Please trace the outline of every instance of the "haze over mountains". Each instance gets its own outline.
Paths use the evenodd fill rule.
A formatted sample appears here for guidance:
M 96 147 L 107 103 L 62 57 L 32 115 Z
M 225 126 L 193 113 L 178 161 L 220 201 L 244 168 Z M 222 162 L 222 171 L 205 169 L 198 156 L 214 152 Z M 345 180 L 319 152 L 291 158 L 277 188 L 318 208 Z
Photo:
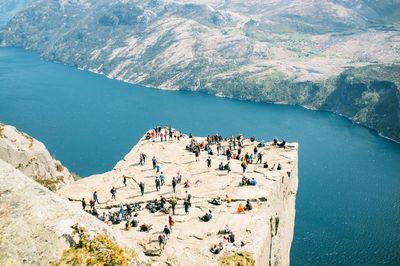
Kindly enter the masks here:
M 305 105 L 309 107 L 331 111 L 345 115 L 355 122 L 371 127 L 387 137 L 400 141 L 399 55 L 400 51 L 400 1 L 344 0 L 291 0 L 273 1 L 251 0 L 213 1 L 125 0 L 38 0 L 25 10 L 17 14 L 0 33 L 0 41 L 3 46 L 18 46 L 39 51 L 46 58 L 59 61 L 118 79 L 159 88 L 196 90 L 223 96 L 253 100 Z

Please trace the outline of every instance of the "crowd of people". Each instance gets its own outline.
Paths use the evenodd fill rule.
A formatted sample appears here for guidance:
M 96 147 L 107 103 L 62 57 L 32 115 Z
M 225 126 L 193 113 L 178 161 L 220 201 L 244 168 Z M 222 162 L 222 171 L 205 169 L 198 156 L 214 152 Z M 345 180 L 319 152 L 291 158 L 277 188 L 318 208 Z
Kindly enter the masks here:
M 226 157 L 225 163 L 221 161 L 217 169 L 221 171 L 227 171 L 227 175 L 232 171 L 230 164 L 231 160 L 239 160 L 242 171 L 242 179 L 239 185 L 244 186 L 256 186 L 257 182 L 254 177 L 248 178 L 245 176 L 248 166 L 252 164 L 260 164 L 265 168 L 269 167 L 263 152 L 258 150 L 266 145 L 263 141 L 255 145 L 255 137 L 250 137 L 252 152 L 245 151 L 244 141 L 244 137 L 241 135 L 235 137 L 225 138 L 218 134 L 210 135 L 201 141 L 195 139 L 189 134 L 190 141 L 186 148 L 187 151 L 194 154 L 194 159 L 197 163 L 200 159 L 200 153 L 207 153 L 207 157 L 205 161 L 208 171 L 211 170 L 214 155 Z M 160 212 L 168 216 L 168 222 L 164 226 L 161 232 L 158 236 L 158 240 L 160 251 L 164 248 L 173 231 L 175 223 L 173 216 L 176 215 L 176 206 L 182 203 L 185 216 L 190 213 L 192 195 L 186 190 L 185 197 L 179 199 L 176 197 L 177 189 L 180 184 L 186 189 L 190 188 L 191 185 L 188 178 L 182 183 L 182 175 L 179 170 L 172 178 L 170 182 L 172 189 L 173 196 L 166 198 L 162 195 L 158 198 L 146 202 L 145 208 L 151 213 Z M 89 203 L 91 208 L 87 208 L 85 199 L 82 199 L 82 206 L 84 210 L 89 212 L 103 221 L 108 224 L 118 224 L 125 221 L 125 227 L 128 231 L 133 227 L 139 227 L 140 231 L 147 232 L 151 230 L 152 224 L 143 223 L 140 227 L 137 218 L 141 209 L 140 204 L 132 204 L 120 205 L 117 211 L 99 214 L 95 204 L 100 204 L 96 190 Z M 155 142 L 159 140 L 163 142 L 174 140 L 180 141 L 185 136 L 180 132 L 169 127 L 157 127 L 145 134 L 145 139 Z M 152 168 L 155 172 L 154 178 L 155 188 L 157 192 L 165 190 L 166 179 L 160 163 L 156 156 L 152 156 L 151 162 Z M 212 253 L 217 254 L 222 250 L 227 243 L 235 243 L 235 236 L 227 224 L 223 231 L 225 236 L 221 239 L 219 243 L 212 246 L 210 250 Z M 243 214 L 254 209 L 251 203 L 248 199 L 246 204 L 239 203 L 236 212 L 239 214 Z M 232 200 L 227 194 L 224 200 L 218 197 L 208 201 L 212 205 L 218 206 L 224 203 L 230 204 Z M 211 209 L 199 217 L 199 221 L 208 222 L 214 219 L 214 214 Z M 143 180 L 137 183 L 141 196 L 145 196 L 145 190 L 146 186 Z M 142 152 L 139 155 L 139 166 L 145 166 L 147 155 Z M 286 145 L 286 141 L 284 139 L 280 142 L 275 138 L 272 144 L 283 149 Z M 117 188 L 113 186 L 110 191 L 111 196 L 111 200 L 117 201 Z M 127 176 L 123 175 L 123 185 L 127 188 Z M 277 165 L 277 170 L 282 169 L 281 163 Z

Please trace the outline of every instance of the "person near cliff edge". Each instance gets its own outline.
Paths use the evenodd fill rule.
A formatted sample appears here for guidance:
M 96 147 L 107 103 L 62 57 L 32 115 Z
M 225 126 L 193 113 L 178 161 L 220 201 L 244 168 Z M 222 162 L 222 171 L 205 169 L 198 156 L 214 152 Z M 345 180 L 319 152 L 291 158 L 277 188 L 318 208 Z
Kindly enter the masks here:
M 99 200 L 98 199 L 97 191 L 96 190 L 93 194 L 93 201 L 96 203 L 100 204 Z

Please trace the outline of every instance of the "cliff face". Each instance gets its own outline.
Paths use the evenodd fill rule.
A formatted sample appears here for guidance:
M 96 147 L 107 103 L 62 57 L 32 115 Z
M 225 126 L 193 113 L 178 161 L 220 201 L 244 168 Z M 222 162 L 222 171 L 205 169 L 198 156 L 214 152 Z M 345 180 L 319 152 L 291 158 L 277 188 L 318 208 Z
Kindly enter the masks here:
M 13 166 L 0 159 L 0 265 L 48 265 L 53 261 L 60 259 L 63 251 L 71 246 L 76 239 L 72 233 L 71 226 L 77 223 L 82 226 L 86 227 L 91 234 L 105 234 L 117 243 L 124 247 L 134 248 L 135 244 L 127 240 L 98 219 L 74 206 L 66 199 L 59 196 L 35 182 L 20 171 L 16 170 Z
M 138 243 L 155 265 L 218 265 L 222 254 L 228 251 L 238 253 L 246 251 L 251 253 L 257 265 L 289 265 L 291 243 L 293 238 L 296 194 L 298 178 L 297 171 L 297 143 L 289 143 L 286 148 L 278 148 L 269 143 L 257 151 L 264 153 L 264 161 L 268 160 L 269 168 L 263 168 L 262 164 L 249 164 L 245 174 L 243 174 L 240 160 L 230 160 L 231 173 L 219 170 L 217 165 L 227 163 L 226 155 L 216 155 L 216 144 L 211 145 L 215 154 L 209 155 L 203 150 L 196 162 L 194 153 L 187 151 L 185 148 L 192 140 L 184 135 L 179 141 L 175 139 L 164 142 L 143 139 L 109 172 L 84 178 L 74 183 L 69 184 L 58 190 L 61 195 L 74 199 L 88 198 L 94 190 L 98 192 L 101 208 L 118 210 L 119 203 L 141 203 L 142 208 L 135 219 L 139 220 L 139 225 L 146 224 L 152 225 L 151 233 L 140 232 L 136 227 L 124 233 L 126 237 Z M 158 250 L 157 238 L 168 221 L 168 215 L 160 211 L 153 213 L 143 208 L 147 203 L 160 198 L 160 195 L 170 200 L 174 196 L 178 201 L 175 215 L 171 215 L 176 222 L 164 250 Z M 211 245 L 219 243 L 223 236 L 217 232 L 223 230 L 228 225 L 235 235 L 235 244 L 225 242 L 223 252 L 217 255 L 210 253 Z M 152 166 L 151 160 L 154 155 L 165 177 L 165 185 L 161 187 L 160 192 L 156 190 L 154 178 L 158 175 Z M 247 152 L 252 155 L 254 146 L 259 143 L 246 139 L 242 151 L 242 156 Z M 253 210 L 240 214 L 236 211 L 239 204 L 245 204 L 249 199 L 253 206 Z M 239 186 L 243 176 L 257 179 L 257 186 Z M 186 196 L 186 191 L 192 195 L 189 213 L 185 214 L 183 207 L 183 200 Z M 223 202 L 219 205 L 214 205 L 207 202 L 218 197 L 224 199 L 227 194 L 233 202 Z M 172 187 L 172 178 L 179 172 L 182 176 L 182 182 L 178 184 L 174 193 Z M 198 219 L 210 210 L 214 213 L 214 218 L 208 222 L 203 222 Z M 148 158 L 143 166 L 138 164 L 140 153 L 145 153 Z M 138 185 L 142 181 L 145 185 L 145 192 L 142 197 Z M 110 189 L 116 187 L 116 200 L 111 199 Z M 112 225 L 118 230 L 124 230 L 124 224 Z M 207 169 L 206 160 L 210 157 L 213 165 Z M 225 149 L 229 146 L 227 140 L 220 143 Z M 127 185 L 123 186 L 123 176 L 127 177 Z M 206 138 L 193 138 L 200 143 Z M 282 170 L 276 170 L 278 163 L 282 166 Z M 240 245 L 243 240 L 244 246 Z M 189 186 L 185 187 L 187 181 Z
M 54 191 L 68 183 L 74 182 L 74 178 L 67 168 L 62 165 L 60 161 L 53 159 L 44 145 L 40 142 L 26 134 L 19 131 L 14 127 L 0 123 L 0 159 L 11 165 L 26 175 L 50 189 Z

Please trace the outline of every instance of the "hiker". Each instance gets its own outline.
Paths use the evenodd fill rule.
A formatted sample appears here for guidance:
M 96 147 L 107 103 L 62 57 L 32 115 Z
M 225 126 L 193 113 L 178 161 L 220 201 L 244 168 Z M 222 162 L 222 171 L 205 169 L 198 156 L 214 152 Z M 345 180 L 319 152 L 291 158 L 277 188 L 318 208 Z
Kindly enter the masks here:
M 92 199 L 89 201 L 90 205 L 90 209 L 93 209 L 95 205 L 95 201 Z
M 173 197 L 168 201 L 170 203 L 172 210 L 174 216 L 175 214 L 175 208 L 177 204 L 177 201 L 175 197 Z
M 189 194 L 187 190 L 185 193 L 185 201 L 186 199 L 189 203 L 191 207 L 191 195 L 190 192 Z
M 199 150 L 197 149 L 196 148 L 194 152 L 195 154 L 195 158 L 196 162 L 199 161 Z
M 158 176 L 156 176 L 155 180 L 156 190 L 159 191 L 160 189 L 161 184 L 160 180 Z
M 127 185 L 127 179 L 125 175 L 123 175 L 123 183 L 126 188 Z
M 261 152 L 259 154 L 258 152 L 256 164 L 258 164 L 260 162 L 262 165 L 262 156 L 263 156 Z
M 242 203 L 240 203 L 237 209 L 237 213 L 239 214 L 244 213 L 245 209 Z
M 160 249 L 160 250 L 165 248 L 166 242 L 166 236 L 162 234 L 161 233 L 158 237 L 158 241 Z
M 168 225 L 165 225 L 164 230 L 163 231 L 167 239 L 169 239 L 169 235 L 171 234 L 170 228 L 169 230 Z
M 85 210 L 86 206 L 86 202 L 84 198 L 82 198 L 82 209 Z
M 165 183 L 165 177 L 162 171 L 159 177 L 161 186 L 162 184 L 162 187 Z
M 173 192 L 176 193 L 176 189 L 177 181 L 175 177 L 173 177 L 172 182 L 172 184 Z
M 143 166 L 145 163 L 146 155 L 144 153 L 140 153 L 140 160 L 139 164 Z
M 244 157 L 247 163 L 251 162 L 250 161 L 250 157 L 248 153 L 247 151 Z
M 243 173 L 245 173 L 247 166 L 247 162 L 244 160 L 242 160 L 241 167 L 242 167 Z
M 253 150 L 254 156 L 255 157 L 256 156 L 258 151 L 257 146 L 254 146 Z
M 96 203 L 100 204 L 98 198 L 97 192 L 96 190 L 93 194 L 93 199 L 94 203 Z
M 169 216 L 168 220 L 169 226 L 170 231 L 172 232 L 173 231 L 172 228 L 174 226 L 175 222 L 172 217 L 173 216 Z
M 156 169 L 157 161 L 154 155 L 152 159 L 153 170 Z
M 157 164 L 155 167 L 156 172 L 157 174 L 161 171 L 161 167 Z
M 227 149 L 226 151 L 226 155 L 228 162 L 230 159 L 232 154 L 231 153 L 230 149 Z
M 139 186 L 141 193 L 142 197 L 144 194 L 145 185 L 142 181 L 141 183 L 140 181 Z
M 250 154 L 249 159 L 249 160 L 252 165 L 253 161 L 253 154 Z
M 186 215 L 190 213 L 189 212 L 190 202 L 189 201 L 185 199 L 183 204 L 184 204 L 185 213 Z
M 252 210 L 253 207 L 252 206 L 249 200 L 248 199 L 245 206 L 245 210 L 248 211 Z
M 230 203 L 231 202 L 231 198 L 227 195 L 226 195 L 225 199 L 224 199 L 226 203 Z
M 182 179 L 182 174 L 181 176 L 180 171 L 178 171 L 177 174 L 176 180 L 177 184 L 180 184 Z
M 228 174 L 231 172 L 230 164 L 229 166 L 230 162 L 228 162 L 224 167 L 224 169 L 228 171 L 227 175 Z
M 229 241 L 230 243 L 234 243 L 235 241 L 235 236 L 233 232 L 230 232 L 229 237 Z
M 111 199 L 117 200 L 116 199 L 116 191 L 115 187 L 111 187 L 113 188 L 110 190 L 111 196 L 112 194 Z
M 207 166 L 209 170 L 211 166 L 211 160 L 210 156 L 209 156 L 206 161 L 207 161 Z

